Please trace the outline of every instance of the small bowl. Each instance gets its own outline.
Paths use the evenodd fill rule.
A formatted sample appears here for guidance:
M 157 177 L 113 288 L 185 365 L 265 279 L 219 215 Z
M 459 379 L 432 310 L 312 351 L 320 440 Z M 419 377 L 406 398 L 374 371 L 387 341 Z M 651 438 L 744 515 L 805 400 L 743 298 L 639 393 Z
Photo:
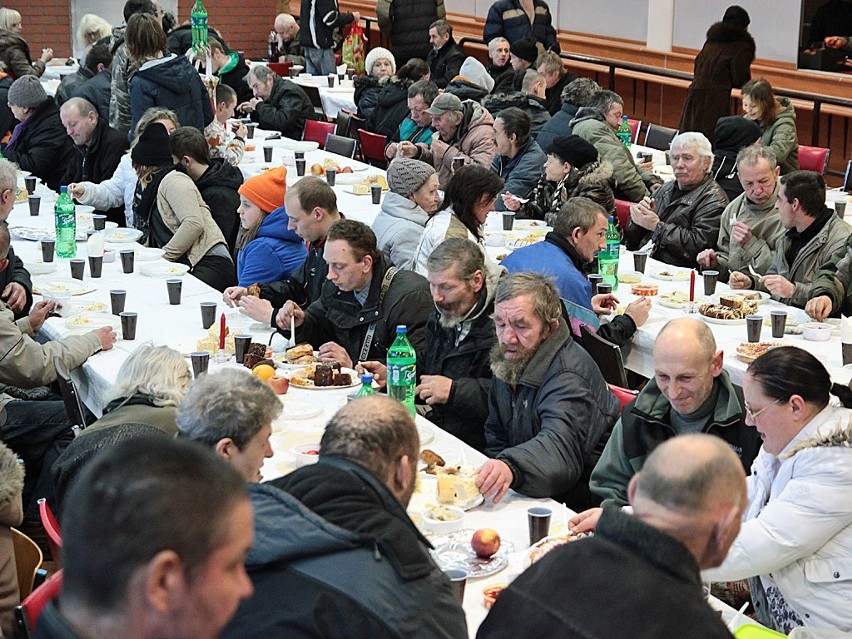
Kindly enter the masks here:
M 646 297 L 656 296 L 659 291 L 659 287 L 654 284 L 636 284 L 631 287 L 631 293 L 635 295 Z
M 304 466 L 318 462 L 320 447 L 318 443 L 309 443 L 295 446 L 291 449 L 291 453 L 296 460 L 299 466 Z
M 103 263 L 110 263 L 115 262 L 116 254 L 114 250 L 109 249 L 105 249 L 103 255 Z
M 497 247 L 505 246 L 507 241 L 507 235 L 504 233 L 492 233 L 486 236 L 485 244 L 488 246 Z
M 828 341 L 834 328 L 831 324 L 827 323 L 811 322 L 800 324 L 802 330 L 804 339 L 811 341 Z
M 423 520 L 426 527 L 435 534 L 447 534 L 463 528 L 465 517 L 465 512 L 459 507 L 442 505 L 436 506 L 429 510 L 423 512 Z M 442 516 L 439 520 L 438 516 Z

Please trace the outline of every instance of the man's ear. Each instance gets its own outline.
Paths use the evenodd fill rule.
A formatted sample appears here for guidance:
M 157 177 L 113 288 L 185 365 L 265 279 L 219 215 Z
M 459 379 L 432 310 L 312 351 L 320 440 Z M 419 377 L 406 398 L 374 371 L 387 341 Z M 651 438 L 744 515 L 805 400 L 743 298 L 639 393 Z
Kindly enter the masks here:
M 186 587 L 186 577 L 184 573 L 184 565 L 177 553 L 172 550 L 161 550 L 146 565 L 138 569 L 142 573 L 136 577 L 131 577 L 131 585 L 137 577 L 143 581 L 141 585 L 145 600 L 145 609 L 154 609 L 161 617 L 168 617 L 180 602 L 181 596 Z
M 227 461 L 234 453 L 236 448 L 234 441 L 230 438 L 227 437 L 219 440 L 214 447 L 214 452 L 220 457 Z
M 411 460 L 407 455 L 403 455 L 397 462 L 392 480 L 394 485 L 394 492 L 404 492 L 408 487 L 408 485 L 411 480 Z

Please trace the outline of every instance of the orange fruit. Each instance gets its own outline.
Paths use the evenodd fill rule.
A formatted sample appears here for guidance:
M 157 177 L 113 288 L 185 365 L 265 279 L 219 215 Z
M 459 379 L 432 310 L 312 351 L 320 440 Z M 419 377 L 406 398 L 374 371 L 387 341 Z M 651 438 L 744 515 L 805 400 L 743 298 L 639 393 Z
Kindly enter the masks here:
M 267 381 L 275 375 L 275 368 L 267 364 L 259 364 L 252 369 L 252 371 L 254 374 L 264 381 Z

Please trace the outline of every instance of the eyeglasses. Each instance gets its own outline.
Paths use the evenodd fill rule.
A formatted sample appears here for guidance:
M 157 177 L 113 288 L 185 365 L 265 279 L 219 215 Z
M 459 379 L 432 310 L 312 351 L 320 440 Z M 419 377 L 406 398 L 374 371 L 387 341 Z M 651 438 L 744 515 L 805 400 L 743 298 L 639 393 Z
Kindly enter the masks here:
M 752 421 L 756 421 L 756 419 L 768 409 L 782 401 L 782 398 L 779 398 L 774 401 L 756 412 L 753 412 L 747 403 L 744 406 L 746 413 L 750 417 Z

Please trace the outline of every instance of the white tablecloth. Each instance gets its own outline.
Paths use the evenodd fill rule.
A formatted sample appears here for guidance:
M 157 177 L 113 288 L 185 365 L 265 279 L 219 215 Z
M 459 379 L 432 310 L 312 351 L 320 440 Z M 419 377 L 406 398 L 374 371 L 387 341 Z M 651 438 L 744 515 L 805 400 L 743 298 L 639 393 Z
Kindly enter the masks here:
M 297 84 L 318 86 L 324 110 L 328 118 L 334 119 L 342 108 L 355 113 L 357 109 L 354 100 L 354 88 L 352 80 L 345 79 L 341 84 L 336 78 L 334 87 L 329 87 L 327 76 L 312 76 L 304 74 L 292 80 Z

